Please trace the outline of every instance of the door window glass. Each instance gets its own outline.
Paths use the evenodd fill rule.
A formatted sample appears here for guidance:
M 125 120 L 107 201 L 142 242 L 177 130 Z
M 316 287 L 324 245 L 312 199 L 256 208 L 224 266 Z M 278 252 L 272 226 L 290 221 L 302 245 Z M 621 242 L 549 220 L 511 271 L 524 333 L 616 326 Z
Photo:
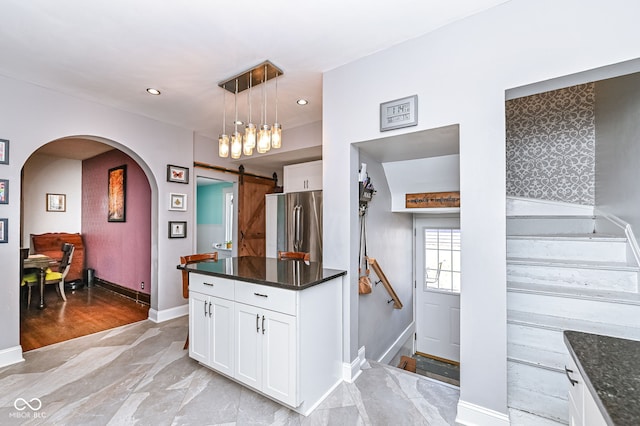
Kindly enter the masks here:
M 460 229 L 424 229 L 424 237 L 425 245 L 424 249 L 425 263 L 425 280 L 424 285 L 425 289 L 434 289 L 448 291 L 456 293 L 460 293 L 460 272 L 461 268 L 460 261 Z

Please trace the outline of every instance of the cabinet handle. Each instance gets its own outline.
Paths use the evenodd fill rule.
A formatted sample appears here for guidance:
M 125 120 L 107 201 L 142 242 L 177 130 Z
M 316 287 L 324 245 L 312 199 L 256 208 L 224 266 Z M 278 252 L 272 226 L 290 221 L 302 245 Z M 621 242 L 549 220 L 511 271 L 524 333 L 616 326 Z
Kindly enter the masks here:
M 265 329 L 264 325 L 265 319 L 264 314 L 262 317 L 262 334 L 265 334 Z
M 211 306 L 211 302 L 209 302 L 209 317 L 213 316 L 212 315 Z
M 574 386 L 579 383 L 578 381 L 570 377 L 569 373 L 573 373 L 573 370 L 568 369 L 565 365 L 565 373 L 568 379 L 572 386 Z
M 206 318 L 207 314 L 207 303 L 208 302 L 204 301 L 204 315 Z
M 261 297 L 268 298 L 268 295 L 264 294 L 259 294 L 261 293 L 254 292 L 254 295 Z
M 213 283 L 203 282 L 204 285 L 212 287 L 215 285 Z
M 259 324 L 259 319 L 260 317 L 258 313 L 256 316 L 256 330 L 259 334 L 260 329 Z

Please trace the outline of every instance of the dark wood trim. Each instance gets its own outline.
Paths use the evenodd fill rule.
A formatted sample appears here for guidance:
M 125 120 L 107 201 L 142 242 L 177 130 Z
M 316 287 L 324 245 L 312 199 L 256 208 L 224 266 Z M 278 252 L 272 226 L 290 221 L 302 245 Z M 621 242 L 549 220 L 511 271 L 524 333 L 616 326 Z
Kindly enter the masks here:
M 95 284 L 131 299 L 135 301 L 143 304 L 150 305 L 150 295 L 121 286 L 96 277 L 95 280 Z
M 444 358 L 439 357 L 421 352 L 416 351 L 416 354 L 424 357 L 450 364 L 456 366 L 460 366 L 460 363 L 455 361 Z
M 239 170 L 228 169 L 220 166 L 217 166 L 195 161 L 194 163 L 194 167 L 197 167 L 214 170 L 226 173 L 230 173 L 238 175 L 251 176 L 257 178 L 269 180 L 273 181 L 277 183 L 277 174 L 275 173 L 270 177 L 259 175 L 247 172 L 244 171 L 244 166 L 241 165 Z

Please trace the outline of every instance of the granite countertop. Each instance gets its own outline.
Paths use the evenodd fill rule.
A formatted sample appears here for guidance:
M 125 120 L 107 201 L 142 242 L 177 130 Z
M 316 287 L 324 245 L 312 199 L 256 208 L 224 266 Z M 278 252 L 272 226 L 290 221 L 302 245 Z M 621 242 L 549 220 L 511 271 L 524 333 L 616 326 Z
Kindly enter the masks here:
M 323 268 L 320 262 L 305 262 L 301 260 L 281 260 L 273 258 L 250 256 L 244 256 L 195 263 L 184 266 L 180 265 L 176 268 L 191 272 L 254 283 L 294 290 L 302 290 L 346 274 L 346 271 Z
M 640 424 L 640 341 L 631 340 L 574 331 L 564 331 L 564 339 L 570 354 L 576 363 L 588 389 L 593 396 L 608 424 L 615 425 L 623 425 Z

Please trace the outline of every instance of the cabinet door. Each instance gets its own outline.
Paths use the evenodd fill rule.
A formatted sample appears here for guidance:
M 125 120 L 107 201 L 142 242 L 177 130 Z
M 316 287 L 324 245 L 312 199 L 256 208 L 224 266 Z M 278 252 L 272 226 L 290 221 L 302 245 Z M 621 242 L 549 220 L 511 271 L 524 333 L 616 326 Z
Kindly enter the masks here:
M 211 347 L 210 366 L 220 372 L 233 377 L 234 371 L 234 302 L 227 300 L 214 297 L 211 297 L 211 326 L 212 330 L 211 337 Z
M 262 378 L 261 360 L 260 355 L 262 351 L 261 346 L 262 341 L 261 328 L 261 320 L 260 311 L 258 308 L 240 303 L 235 303 L 235 333 L 236 337 L 235 356 L 235 371 L 234 376 L 237 380 L 250 386 L 256 389 L 260 389 L 262 384 Z
M 261 324 L 264 320 L 263 330 L 261 330 L 263 352 L 262 356 L 263 370 L 263 379 L 262 392 L 292 406 L 299 406 L 296 383 L 297 365 L 296 318 L 292 316 L 264 309 L 260 319 Z
M 198 361 L 208 365 L 211 349 L 211 339 L 210 337 L 211 331 L 208 307 L 209 297 L 203 294 L 191 291 L 189 294 L 189 356 Z
M 310 163 L 306 169 L 307 174 L 306 175 L 306 190 L 310 191 L 315 190 L 322 190 L 322 161 L 317 161 Z
M 283 167 L 284 188 L 284 192 L 293 192 L 308 191 L 322 189 L 322 160 L 303 163 Z

